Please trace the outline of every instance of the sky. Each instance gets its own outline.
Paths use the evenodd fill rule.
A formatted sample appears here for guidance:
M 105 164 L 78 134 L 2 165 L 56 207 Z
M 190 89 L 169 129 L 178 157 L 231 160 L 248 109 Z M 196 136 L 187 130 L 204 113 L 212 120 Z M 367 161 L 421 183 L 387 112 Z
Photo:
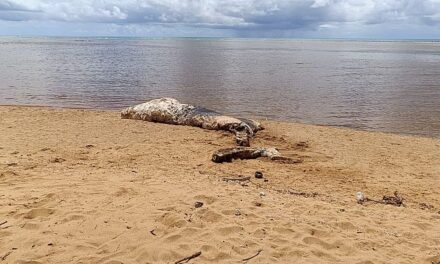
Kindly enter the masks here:
M 176 37 L 232 37 L 295 38 L 334 38 L 375 39 L 440 39 L 440 0 L 262 0 L 55 0 L 0 0 L 0 35 L 49 36 L 91 36 Z

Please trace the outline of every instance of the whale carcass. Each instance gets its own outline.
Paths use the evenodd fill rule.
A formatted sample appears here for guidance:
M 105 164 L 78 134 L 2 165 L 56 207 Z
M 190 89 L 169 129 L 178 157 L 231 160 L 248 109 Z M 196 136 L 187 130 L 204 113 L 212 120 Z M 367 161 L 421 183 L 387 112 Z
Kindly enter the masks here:
M 282 156 L 280 152 L 275 148 L 264 148 L 256 147 L 258 148 L 245 147 L 241 147 L 230 148 L 226 148 L 218 150 L 212 155 L 212 161 L 216 163 L 231 162 L 232 160 L 243 159 L 255 159 L 261 157 L 266 157 L 274 161 L 281 161 L 287 163 L 299 163 L 303 161 L 299 158 L 295 159 L 289 158 Z
M 223 115 L 211 110 L 196 106 L 181 103 L 175 99 L 171 98 L 161 98 L 152 100 L 145 103 L 123 109 L 120 116 L 125 119 L 132 119 L 178 125 L 183 125 L 199 127 L 206 129 L 217 130 L 223 130 L 231 132 L 235 134 L 235 141 L 238 147 L 221 149 L 215 152 L 212 156 L 212 161 L 217 163 L 230 162 L 237 159 L 254 159 L 260 157 L 266 157 L 271 160 L 280 161 L 288 163 L 296 163 L 301 162 L 301 159 L 294 159 L 282 156 L 276 148 L 250 148 L 250 140 L 258 131 L 264 129 L 260 123 L 253 120 L 245 119 L 241 119 Z
M 145 103 L 124 109 L 121 114 L 121 117 L 127 119 L 133 119 L 179 125 L 185 125 L 199 127 L 206 129 L 217 130 L 223 130 L 231 132 L 235 134 L 235 141 L 238 146 L 250 146 L 250 139 L 254 136 L 256 132 L 263 129 L 260 123 L 253 120 L 245 119 L 240 119 L 223 115 L 214 111 L 206 109 L 205 108 L 181 103 L 175 99 L 171 98 L 161 98 L 152 100 Z

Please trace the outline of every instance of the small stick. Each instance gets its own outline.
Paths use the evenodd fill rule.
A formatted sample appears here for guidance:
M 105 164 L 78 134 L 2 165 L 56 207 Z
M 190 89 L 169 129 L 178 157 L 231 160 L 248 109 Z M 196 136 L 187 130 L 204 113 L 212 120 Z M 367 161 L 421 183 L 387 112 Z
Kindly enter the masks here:
M 0 223 L 0 227 L 1 226 L 7 223 L 9 221 L 4 221 Z
M 288 190 L 289 194 L 294 195 L 308 197 L 306 198 L 311 197 L 316 197 L 318 194 L 319 196 L 319 194 L 315 192 L 311 193 L 301 192 L 297 192 L 292 190 Z
M 390 197 L 383 197 L 385 198 L 381 201 L 368 198 L 365 198 L 366 203 L 367 202 L 371 202 L 379 204 L 389 205 L 393 205 L 399 207 L 403 205 L 403 199 L 399 198 L 401 197 L 395 196 L 397 197 L 393 197 L 389 198 Z M 391 198 L 395 198 L 400 199 L 398 200 L 394 200 Z M 389 199 L 387 200 L 386 198 L 387 198 Z
M 197 257 L 201 255 L 203 253 L 200 251 L 198 252 L 197 252 L 190 256 L 184 258 L 180 260 L 175 262 L 175 264 L 187 263 L 188 262 L 192 259 Z
M 157 236 L 155 233 L 155 229 L 151 230 L 150 232 L 153 236 Z
M 365 201 L 367 202 L 371 202 L 379 204 L 390 205 L 401 206 L 393 203 L 390 203 L 383 201 L 376 200 L 368 198 L 366 198 Z
M 382 201 L 376 200 L 368 198 L 365 198 L 365 201 L 368 202 L 372 202 L 380 204 L 386 204 Z
M 12 252 L 11 251 L 5 254 L 5 255 L 0 258 L 3 262 Z
M 223 181 L 237 181 L 241 182 L 244 181 L 248 181 L 252 178 L 250 177 L 245 177 L 243 178 L 223 178 Z
M 241 261 L 246 262 L 258 256 L 262 251 L 262 249 L 259 249 L 261 250 L 257 250 L 259 251 L 254 255 L 250 257 L 246 258 Z

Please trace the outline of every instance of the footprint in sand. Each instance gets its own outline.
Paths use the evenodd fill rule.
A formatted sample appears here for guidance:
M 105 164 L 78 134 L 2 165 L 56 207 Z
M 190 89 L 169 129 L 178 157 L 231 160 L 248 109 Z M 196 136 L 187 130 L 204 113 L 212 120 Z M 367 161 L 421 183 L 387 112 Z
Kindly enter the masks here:
M 48 161 L 51 163 L 61 163 L 65 161 L 67 161 L 63 158 L 59 157 L 55 157 L 53 158 L 52 158 Z
M 199 216 L 201 220 L 206 222 L 213 223 L 218 222 L 222 220 L 222 215 L 219 214 L 209 209 L 203 209 L 199 211 Z
M 337 250 L 345 254 L 353 253 L 354 249 L 351 247 L 346 245 L 341 241 L 336 241 L 332 243 L 328 243 L 316 237 L 304 237 L 303 242 L 307 245 L 314 245 L 318 246 L 322 249 L 327 250 L 325 251 L 332 250 Z
M 62 223 L 67 223 L 67 222 L 83 220 L 86 218 L 84 215 L 76 214 L 71 214 L 69 215 L 68 215 L 63 219 L 59 222 Z
M 42 152 L 47 152 L 45 151 L 55 152 L 53 150 L 47 147 L 45 147 L 39 150 Z
M 26 219 L 34 219 L 40 217 L 46 217 L 52 215 L 55 211 L 56 210 L 45 208 L 35 208 L 37 209 L 32 209 L 23 216 Z
M 303 258 L 309 255 L 308 254 L 307 252 L 303 250 L 295 249 L 296 250 L 289 251 L 287 255 L 288 256 L 291 258 Z
M 440 255 L 435 255 L 437 256 L 434 256 L 427 258 L 427 262 L 429 263 L 438 264 L 440 263 Z
M 198 196 L 194 196 L 194 200 L 199 201 L 201 201 L 209 205 L 214 203 L 214 202 L 218 200 L 218 198 L 212 196 L 202 195 L 196 195 Z
M 235 208 L 235 210 L 231 209 L 226 209 L 228 210 L 224 210 L 223 209 L 222 214 L 228 216 L 236 215 L 237 211 Z
M 181 238 L 182 236 L 178 234 L 175 234 L 171 235 L 165 238 L 165 242 L 169 243 L 174 242 L 175 242 Z
M 106 262 L 104 263 L 106 264 L 124 264 L 124 262 L 117 260 L 110 260 Z
M 231 255 L 228 254 L 224 252 L 218 252 L 220 253 L 216 254 L 214 258 L 210 258 L 209 260 L 214 263 L 223 263 L 227 260 L 231 259 Z
M 337 245 L 327 243 L 320 239 L 315 237 L 305 237 L 303 240 L 304 243 L 308 245 L 317 245 L 324 249 L 329 250 L 334 249 L 338 247 Z
M 327 232 L 322 230 L 316 229 L 310 229 L 309 232 L 310 235 L 318 237 L 330 237 L 331 235 Z
M 414 222 L 416 223 L 412 223 L 412 225 L 417 227 L 422 230 L 428 230 L 432 228 L 432 225 L 428 223 L 424 222 Z
M 279 227 L 273 227 L 272 230 L 278 235 L 276 236 L 287 237 L 290 239 L 297 239 L 301 237 L 303 235 L 300 233 L 296 232 L 292 229 L 291 228 Z
M 120 187 L 118 191 L 114 194 L 116 197 L 120 197 L 125 195 L 134 196 L 132 195 L 136 195 L 139 193 L 137 192 L 132 188 L 130 188 Z
M 325 259 L 329 260 L 333 262 L 341 262 L 337 260 L 339 259 L 337 259 L 331 254 L 318 250 L 311 250 L 310 252 L 315 256 L 319 258 Z
M 40 224 L 29 222 L 25 223 L 22 227 L 23 229 L 32 230 L 37 230 L 41 227 Z
M 6 171 L 2 172 L 0 174 L 0 180 L 1 180 L 12 177 L 19 175 L 17 173 L 11 170 Z
M 343 230 L 347 231 L 348 230 L 357 230 L 356 226 L 355 226 L 350 222 L 338 222 L 334 224 Z
M 235 225 L 233 226 L 221 227 L 217 229 L 217 233 L 223 236 L 228 236 L 232 234 L 238 234 L 244 231 L 244 228 L 241 226 Z
M 159 217 L 158 221 L 164 225 L 168 227 L 175 227 L 180 228 L 184 227 L 187 223 L 183 218 L 176 214 L 172 212 L 168 212 Z
M 191 227 L 187 227 L 183 229 L 179 234 L 186 238 L 195 236 L 196 235 L 200 232 L 200 229 L 198 228 Z
M 366 261 L 357 262 L 356 264 L 374 264 L 374 262 L 368 260 Z

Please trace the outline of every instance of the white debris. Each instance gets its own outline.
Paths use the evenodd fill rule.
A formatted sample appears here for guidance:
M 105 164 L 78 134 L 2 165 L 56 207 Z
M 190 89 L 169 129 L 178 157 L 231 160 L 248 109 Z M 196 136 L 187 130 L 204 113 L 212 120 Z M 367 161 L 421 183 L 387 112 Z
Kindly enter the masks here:
M 365 197 L 364 193 L 360 192 L 358 192 L 357 191 L 356 196 L 357 203 L 362 204 L 364 201 L 365 203 Z
M 271 159 L 278 157 L 281 157 L 281 155 L 279 151 L 275 148 L 260 148 L 262 158 L 263 157 L 267 157 Z

